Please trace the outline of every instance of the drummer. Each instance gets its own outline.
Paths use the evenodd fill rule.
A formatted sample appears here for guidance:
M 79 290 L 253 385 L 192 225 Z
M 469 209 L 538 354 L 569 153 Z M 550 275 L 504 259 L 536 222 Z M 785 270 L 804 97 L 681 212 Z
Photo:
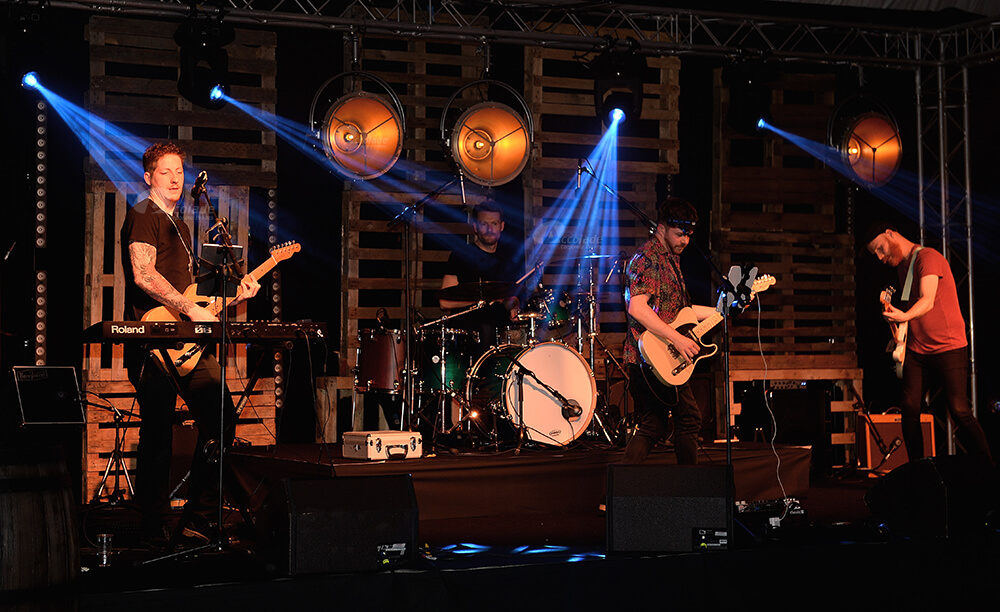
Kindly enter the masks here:
M 487 199 L 476 206 L 472 212 L 474 234 L 472 243 L 463 245 L 452 251 L 445 265 L 441 288 L 446 288 L 484 281 L 498 281 L 512 283 L 518 278 L 517 250 L 502 239 L 504 224 L 502 209 L 495 200 Z M 520 305 L 517 295 L 485 295 L 490 305 L 453 319 L 454 325 L 447 325 L 477 332 L 479 336 L 478 347 L 472 349 L 474 359 L 498 342 L 498 330 L 506 329 L 518 312 Z M 478 300 L 465 301 L 438 299 L 442 309 L 457 312 L 474 305 Z M 470 343 L 471 348 L 477 343 Z

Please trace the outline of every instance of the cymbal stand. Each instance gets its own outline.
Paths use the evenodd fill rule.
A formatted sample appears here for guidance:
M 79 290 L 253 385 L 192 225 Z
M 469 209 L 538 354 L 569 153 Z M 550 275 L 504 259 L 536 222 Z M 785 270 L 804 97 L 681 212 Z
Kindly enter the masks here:
M 402 223 L 404 232 L 404 300 L 406 343 L 404 355 L 406 378 L 402 396 L 402 406 L 400 422 L 401 429 L 413 426 L 412 421 L 414 413 L 413 406 L 413 400 L 415 393 L 414 359 L 412 350 L 413 314 L 410 270 L 412 265 L 412 256 L 410 247 L 413 219 L 423 205 L 460 181 L 462 177 L 458 176 L 441 185 L 413 204 L 399 212 L 387 225 L 387 229 L 392 229 Z
M 114 469 L 114 487 L 107 497 L 107 504 L 115 506 L 123 500 L 123 494 L 120 484 L 120 479 L 123 474 L 128 488 L 128 494 L 134 498 L 134 490 L 123 452 L 124 437 L 122 433 L 122 425 L 125 415 L 134 418 L 135 414 L 129 411 L 124 411 L 111 404 L 110 407 L 83 400 L 86 405 L 113 412 L 115 432 L 115 444 L 111 455 L 108 460 L 100 485 L 92 501 L 96 502 L 100 500 L 106 484 L 112 469 Z

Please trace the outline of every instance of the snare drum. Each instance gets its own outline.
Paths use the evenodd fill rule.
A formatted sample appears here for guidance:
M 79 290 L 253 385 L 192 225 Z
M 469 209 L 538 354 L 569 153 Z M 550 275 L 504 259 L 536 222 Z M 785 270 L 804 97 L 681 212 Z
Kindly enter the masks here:
M 580 415 L 564 416 L 563 403 L 529 375 L 523 376 L 523 419 L 528 439 L 540 443 L 565 446 L 583 434 L 593 417 L 597 398 L 596 382 L 585 359 L 573 348 L 557 342 L 545 342 L 528 348 L 506 345 L 491 348 L 476 363 L 470 371 L 466 387 L 466 398 L 471 404 L 492 410 L 496 414 L 505 414 L 516 428 L 519 424 L 517 370 L 513 357 L 546 384 L 580 406 Z
M 418 379 L 418 392 L 459 391 L 465 386 L 466 376 L 471 362 L 470 353 L 470 344 L 478 343 L 478 333 L 460 329 L 440 328 L 438 329 L 423 329 L 418 331 L 418 340 L 421 353 L 420 368 L 420 375 Z
M 405 335 L 401 330 L 379 329 L 364 329 L 359 332 L 359 341 L 356 382 L 355 386 L 358 391 L 383 391 L 391 393 L 401 392 L 403 388 L 403 373 L 405 369 Z

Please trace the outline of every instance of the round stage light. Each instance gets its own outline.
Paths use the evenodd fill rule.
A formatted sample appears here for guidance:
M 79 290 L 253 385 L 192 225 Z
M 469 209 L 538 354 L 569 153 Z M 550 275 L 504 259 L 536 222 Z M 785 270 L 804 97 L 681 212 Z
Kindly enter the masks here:
M 337 166 L 340 172 L 350 178 L 366 180 L 381 176 L 393 166 L 401 154 L 403 137 L 402 121 L 396 110 L 381 97 L 363 91 L 346 95 L 335 102 L 327 113 L 323 123 L 322 138 L 324 149 L 327 155 Z
M 529 125 L 511 108 L 498 102 L 484 102 L 468 108 L 458 119 L 451 138 L 451 149 L 453 157 L 467 178 L 478 184 L 485 186 L 501 185 L 515 178 L 524 168 L 530 155 L 531 139 Z
M 36 90 L 39 86 L 39 81 L 37 75 L 34 71 L 30 71 L 24 75 L 21 81 L 22 86 L 26 89 L 31 90 Z
M 840 149 L 847 163 L 856 176 L 870 185 L 879 186 L 888 182 L 900 166 L 902 151 L 899 134 L 894 122 L 888 117 L 876 112 L 870 112 L 857 117 L 850 125 L 842 139 Z

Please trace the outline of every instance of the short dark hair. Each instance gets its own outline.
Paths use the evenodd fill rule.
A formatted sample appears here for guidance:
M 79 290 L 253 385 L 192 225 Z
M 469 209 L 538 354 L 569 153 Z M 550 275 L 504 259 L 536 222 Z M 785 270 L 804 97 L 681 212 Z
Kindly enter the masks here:
M 693 231 L 699 219 L 697 211 L 693 205 L 688 201 L 681 198 L 671 196 L 666 198 L 657 205 L 657 217 L 656 221 L 657 225 L 663 224 L 669 227 L 674 227 L 689 231 Z
M 498 213 L 502 222 L 504 217 L 502 208 L 496 200 L 489 198 L 482 201 L 472 209 L 472 218 L 477 221 L 480 213 Z
M 885 220 L 879 220 L 869 224 L 864 235 L 864 241 L 862 246 L 867 247 L 875 238 L 883 233 L 887 230 L 891 230 L 899 234 L 899 231 L 895 225 Z
M 177 145 L 171 142 L 156 143 L 146 149 L 142 158 L 144 172 L 152 172 L 161 158 L 171 154 L 179 156 L 183 162 L 186 158 L 185 152 Z

